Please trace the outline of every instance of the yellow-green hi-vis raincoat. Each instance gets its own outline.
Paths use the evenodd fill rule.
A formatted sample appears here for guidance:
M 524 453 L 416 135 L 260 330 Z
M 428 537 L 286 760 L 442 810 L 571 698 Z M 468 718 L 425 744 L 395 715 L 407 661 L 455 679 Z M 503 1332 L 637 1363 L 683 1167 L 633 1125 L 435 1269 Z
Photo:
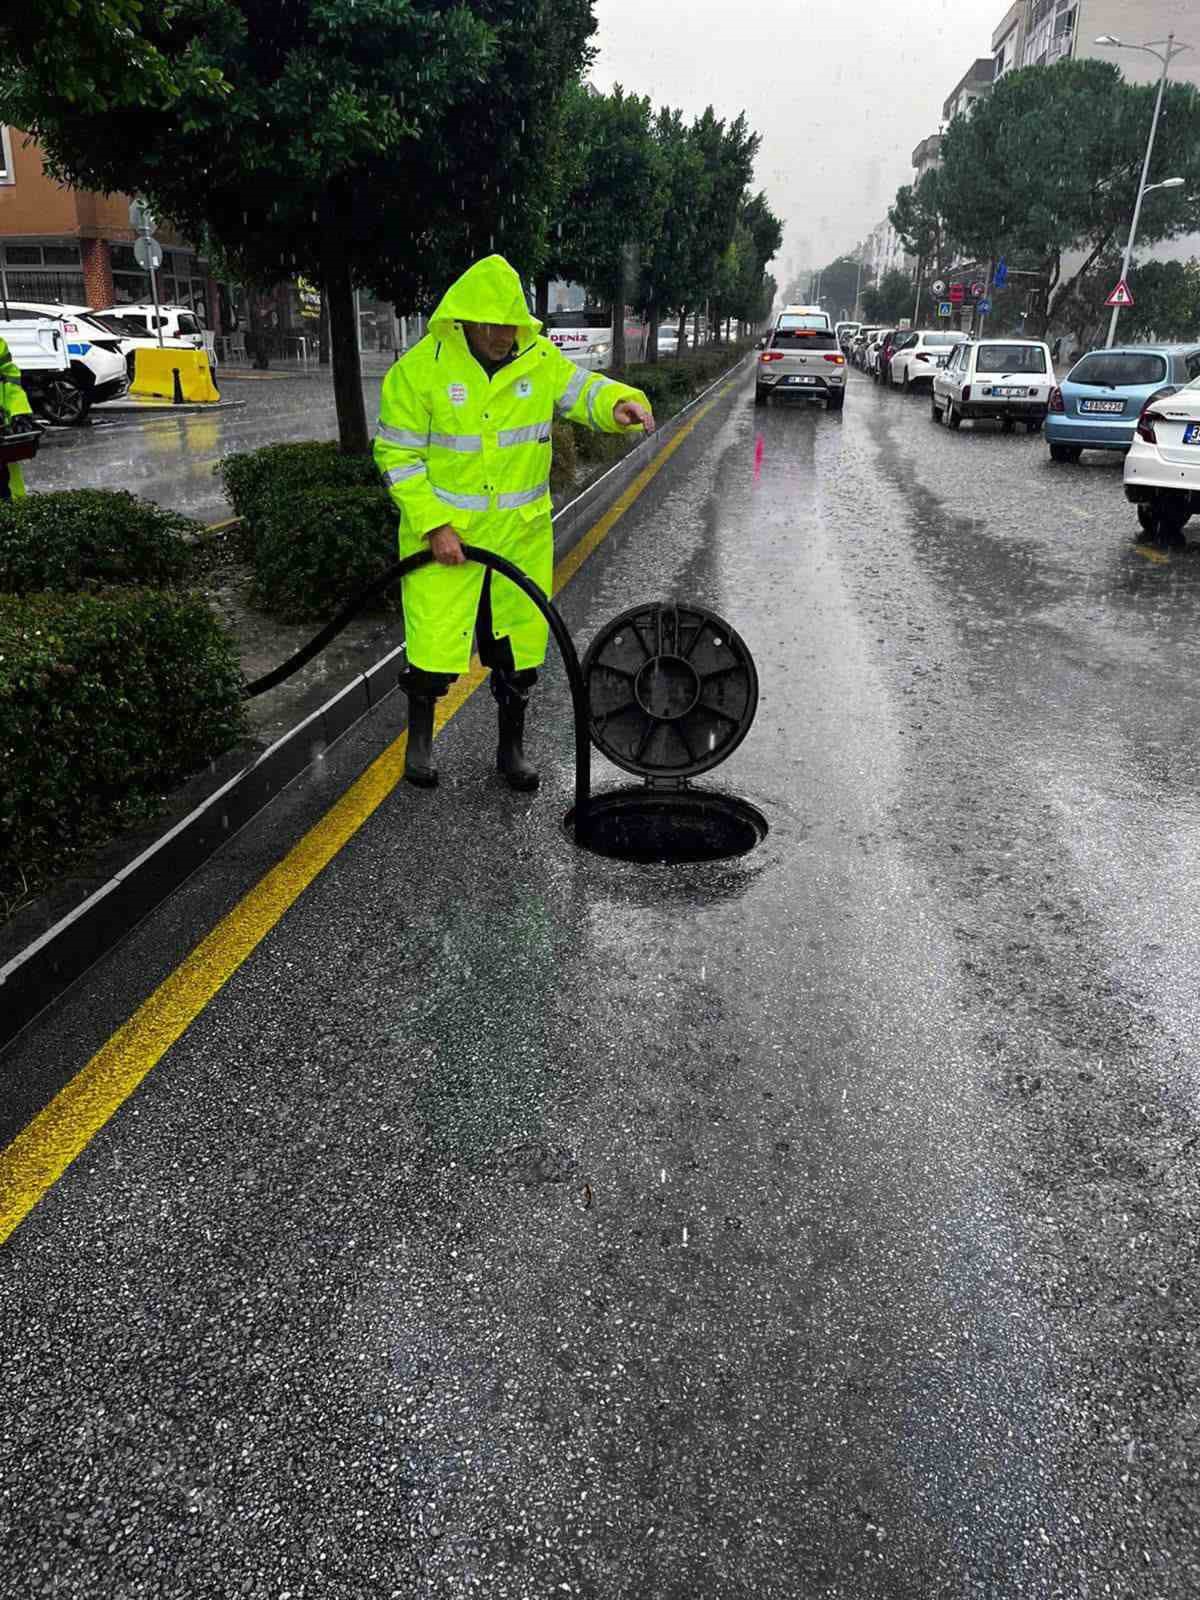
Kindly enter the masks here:
M 633 432 L 613 421 L 614 406 L 624 400 L 649 406 L 643 392 L 576 367 L 540 332 L 542 324 L 530 315 L 518 275 L 503 257 L 494 254 L 475 263 L 448 290 L 431 318 L 427 335 L 392 366 L 384 382 L 373 455 L 400 515 L 399 549 L 403 558 L 427 546 L 426 534 L 448 523 L 467 541 L 507 558 L 549 595 L 554 574 L 550 492 L 551 426 L 554 415 L 609 433 Z M 429 672 L 459 674 L 468 669 L 484 569 L 475 562 L 455 566 L 427 565 L 404 580 L 403 599 L 409 664 Z M 516 671 L 537 667 L 545 658 L 548 628 L 539 611 L 514 585 L 497 575 L 492 580 L 491 606 L 494 635 L 509 639 Z M 516 325 L 517 355 L 491 378 L 471 352 L 462 327 L 463 320 Z
M 13 361 L 6 341 L 0 337 L 0 423 L 6 424 L 16 417 L 32 413 L 32 407 L 21 382 L 19 369 Z M 6 468 L 0 463 L 0 475 L 7 471 L 8 494 L 15 498 L 24 496 L 25 490 L 21 469 L 15 464 L 9 464 Z

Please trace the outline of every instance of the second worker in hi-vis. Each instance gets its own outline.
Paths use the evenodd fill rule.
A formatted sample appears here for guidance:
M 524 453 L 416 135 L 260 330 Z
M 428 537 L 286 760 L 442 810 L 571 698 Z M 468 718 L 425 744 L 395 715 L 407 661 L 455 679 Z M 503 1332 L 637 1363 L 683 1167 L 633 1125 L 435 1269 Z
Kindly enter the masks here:
M 553 542 L 550 489 L 551 425 L 555 416 L 604 432 L 652 431 L 656 423 L 643 392 L 573 365 L 541 332 L 541 323 L 530 314 L 518 274 L 504 258 L 494 254 L 475 263 L 449 288 L 429 322 L 428 334 L 392 366 L 384 382 L 373 454 L 400 515 L 399 554 L 405 558 L 428 545 L 436 560 L 404 578 L 403 599 L 409 670 L 403 682 L 410 701 L 405 777 L 422 788 L 438 782 L 431 751 L 436 700 L 469 666 L 474 638 L 498 704 L 498 769 L 515 790 L 533 790 L 539 780 L 523 749 L 526 705 L 547 648 L 548 626 L 538 608 L 510 582 L 463 558 L 462 540 L 504 556 L 549 595 L 553 580 Z

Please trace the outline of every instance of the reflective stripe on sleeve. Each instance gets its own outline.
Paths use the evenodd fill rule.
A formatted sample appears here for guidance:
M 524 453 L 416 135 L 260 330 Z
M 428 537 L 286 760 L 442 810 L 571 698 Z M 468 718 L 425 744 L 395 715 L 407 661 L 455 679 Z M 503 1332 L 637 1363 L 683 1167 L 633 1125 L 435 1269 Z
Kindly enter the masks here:
M 499 509 L 510 509 L 535 502 L 545 496 L 550 491 L 548 481 L 530 489 L 514 492 L 500 494 L 497 498 L 497 504 Z
M 385 471 L 382 475 L 383 482 L 389 486 L 421 474 L 425 474 L 427 469 L 424 463 L 417 463 L 400 467 Z
M 545 422 L 500 431 L 497 436 L 498 447 L 507 447 L 526 442 L 548 442 L 551 438 L 551 423 Z
M 409 448 L 424 449 L 429 441 L 427 435 L 410 430 L 394 428 L 379 419 L 377 427 L 377 437 L 394 444 Z
M 597 396 L 602 389 L 610 385 L 612 381 L 601 377 L 589 388 L 587 396 L 587 407 L 589 423 L 593 423 L 595 419 L 595 405 Z
M 574 374 L 560 398 L 556 403 L 556 408 L 561 415 L 569 412 L 576 402 L 589 375 L 584 369 L 580 368 Z
M 466 453 L 482 451 L 483 445 L 482 435 L 454 435 L 438 433 L 430 433 L 429 438 L 429 445 Z
M 489 507 L 489 497 L 485 495 L 474 495 L 462 494 L 447 490 L 435 485 L 431 485 L 433 494 L 444 502 L 461 509 L 486 511 Z

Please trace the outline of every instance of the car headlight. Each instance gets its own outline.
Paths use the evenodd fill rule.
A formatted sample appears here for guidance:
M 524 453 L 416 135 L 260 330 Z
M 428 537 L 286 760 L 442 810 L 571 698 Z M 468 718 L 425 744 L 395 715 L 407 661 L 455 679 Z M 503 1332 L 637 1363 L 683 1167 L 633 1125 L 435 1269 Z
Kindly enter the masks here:
M 602 343 L 592 346 L 592 353 L 598 355 L 604 355 L 609 353 L 611 346 L 607 343 Z

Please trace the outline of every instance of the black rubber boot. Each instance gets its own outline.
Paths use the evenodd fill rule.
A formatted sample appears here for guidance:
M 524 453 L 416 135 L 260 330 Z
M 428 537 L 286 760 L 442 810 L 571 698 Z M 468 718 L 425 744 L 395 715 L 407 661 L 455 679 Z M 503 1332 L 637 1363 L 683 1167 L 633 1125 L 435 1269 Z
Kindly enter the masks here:
M 511 674 L 493 669 L 490 679 L 491 692 L 497 703 L 499 735 L 497 755 L 497 769 L 512 789 L 521 792 L 532 792 L 540 786 L 539 774 L 526 759 L 523 748 L 526 712 L 530 689 L 521 681 L 525 674 Z
M 407 781 L 419 787 L 429 789 L 437 786 L 438 774 L 432 758 L 432 745 L 436 699 L 441 685 L 428 674 L 414 671 L 400 678 L 400 686 L 408 695 L 408 725 L 404 776 Z

